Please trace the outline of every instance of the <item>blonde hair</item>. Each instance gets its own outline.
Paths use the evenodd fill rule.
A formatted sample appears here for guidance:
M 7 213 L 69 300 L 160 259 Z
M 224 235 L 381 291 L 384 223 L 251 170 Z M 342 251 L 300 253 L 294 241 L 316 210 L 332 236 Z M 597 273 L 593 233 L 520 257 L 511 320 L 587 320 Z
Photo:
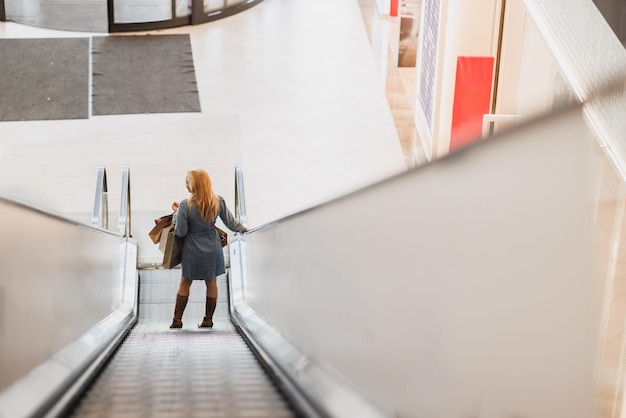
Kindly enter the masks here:
M 214 193 L 211 180 L 207 172 L 202 169 L 188 171 L 186 178 L 191 195 L 189 199 L 189 204 L 190 208 L 195 206 L 197 211 L 203 220 L 207 222 L 212 223 L 215 219 L 219 210 L 219 199 Z

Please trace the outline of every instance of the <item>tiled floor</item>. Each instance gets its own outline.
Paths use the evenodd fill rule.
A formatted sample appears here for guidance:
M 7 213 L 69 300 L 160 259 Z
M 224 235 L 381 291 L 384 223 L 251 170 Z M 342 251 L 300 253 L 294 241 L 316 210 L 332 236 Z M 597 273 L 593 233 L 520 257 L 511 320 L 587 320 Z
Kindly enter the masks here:
M 161 255 L 147 239 L 147 232 L 154 217 L 168 212 L 172 201 L 187 197 L 183 179 L 187 170 L 201 166 L 211 173 L 217 191 L 233 204 L 234 166 L 240 163 L 244 169 L 249 224 L 254 227 L 329 199 L 406 169 L 421 159 L 413 130 L 402 82 L 412 78 L 387 69 L 393 20 L 379 17 L 373 9 L 373 0 L 351 1 L 267 0 L 240 14 L 208 24 L 151 32 L 155 34 L 188 33 L 191 38 L 202 113 L 95 116 L 82 120 L 15 122 L 0 122 L 0 195 L 13 197 L 83 220 L 90 220 L 97 166 L 107 167 L 111 207 L 116 209 L 121 166 L 130 166 L 133 216 L 133 236 L 138 239 L 140 263 L 158 262 Z M 0 38 L 47 37 L 89 37 L 101 34 L 45 30 L 12 23 L 0 23 Z M 388 103 L 402 105 L 392 110 Z

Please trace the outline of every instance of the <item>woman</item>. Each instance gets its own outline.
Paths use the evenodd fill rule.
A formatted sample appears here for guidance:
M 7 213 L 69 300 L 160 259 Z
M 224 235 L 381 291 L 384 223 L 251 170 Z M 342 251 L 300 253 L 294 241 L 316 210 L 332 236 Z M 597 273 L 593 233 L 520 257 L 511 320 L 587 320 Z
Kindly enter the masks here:
M 213 324 L 212 318 L 217 304 L 218 290 L 215 278 L 225 272 L 225 265 L 223 251 L 219 235 L 214 226 L 218 215 L 230 230 L 243 233 L 248 230 L 236 220 L 228 209 L 223 198 L 214 194 L 210 177 L 205 170 L 197 169 L 186 173 L 186 188 L 192 195 L 179 203 L 172 203 L 176 236 L 185 237 L 182 252 L 182 275 L 177 293 L 173 320 L 169 328 L 182 328 L 182 316 L 188 300 L 190 288 L 193 280 L 204 280 L 206 284 L 206 302 L 204 319 L 197 327 L 204 328 L 212 328 Z

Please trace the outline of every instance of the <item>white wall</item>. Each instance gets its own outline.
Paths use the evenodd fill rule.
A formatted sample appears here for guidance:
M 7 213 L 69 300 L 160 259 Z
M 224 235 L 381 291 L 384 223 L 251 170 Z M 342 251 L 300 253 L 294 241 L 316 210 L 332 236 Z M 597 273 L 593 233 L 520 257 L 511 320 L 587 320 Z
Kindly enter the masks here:
M 555 60 L 545 41 L 532 19 L 527 16 L 523 0 L 507 0 L 498 85 L 496 113 L 517 115 L 523 118 L 527 118 L 551 111 L 554 105 L 554 98 L 568 89 L 564 84 Z M 501 123 L 496 126 L 496 132 L 511 128 L 514 123 Z
M 552 56 L 545 42 L 531 19 L 526 19 L 524 27 L 524 37 L 522 45 L 518 87 L 516 97 L 516 105 L 513 113 L 527 117 L 549 112 L 552 108 L 556 88 L 561 85 L 557 82 L 559 76 L 558 69 Z
M 391 0 L 375 0 L 375 3 L 377 7 L 379 13 L 384 16 L 388 16 L 390 14 Z

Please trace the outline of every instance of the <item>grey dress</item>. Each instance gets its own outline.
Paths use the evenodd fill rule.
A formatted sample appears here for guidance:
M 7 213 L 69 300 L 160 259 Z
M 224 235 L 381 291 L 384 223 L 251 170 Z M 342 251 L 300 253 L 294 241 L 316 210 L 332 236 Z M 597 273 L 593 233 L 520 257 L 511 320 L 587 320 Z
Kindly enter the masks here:
M 181 202 L 174 220 L 176 236 L 185 237 L 182 252 L 182 276 L 194 280 L 206 280 L 220 275 L 225 272 L 225 264 L 222 246 L 218 233 L 213 226 L 217 217 L 210 223 L 205 222 L 200 216 L 194 207 L 190 208 L 187 198 Z M 219 203 L 218 215 L 230 230 L 244 233 L 245 229 L 234 217 L 227 207 L 223 198 L 218 195 Z

